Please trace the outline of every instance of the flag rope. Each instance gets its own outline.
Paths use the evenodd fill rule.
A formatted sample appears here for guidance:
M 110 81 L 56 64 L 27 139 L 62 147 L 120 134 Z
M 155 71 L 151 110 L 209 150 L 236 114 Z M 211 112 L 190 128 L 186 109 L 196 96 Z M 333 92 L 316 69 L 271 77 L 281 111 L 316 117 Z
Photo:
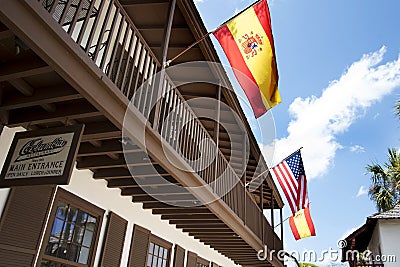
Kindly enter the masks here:
M 290 218 L 292 216 L 290 216 L 288 217 L 281 222 L 275 226 L 274 225 L 274 229 L 282 224 Z

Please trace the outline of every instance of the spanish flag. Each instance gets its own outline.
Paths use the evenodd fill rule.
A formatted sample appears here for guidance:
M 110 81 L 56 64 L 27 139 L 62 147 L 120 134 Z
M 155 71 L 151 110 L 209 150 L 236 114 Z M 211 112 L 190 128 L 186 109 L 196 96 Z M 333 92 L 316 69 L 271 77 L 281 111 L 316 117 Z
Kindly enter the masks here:
M 278 76 L 273 37 L 272 32 L 270 15 L 268 5 L 266 0 L 261 0 L 238 15 L 233 18 L 213 32 L 214 35 L 222 47 L 233 69 L 236 77 L 244 91 L 251 105 L 256 118 L 260 117 L 270 109 L 281 102 L 280 95 L 278 89 Z
M 312 220 L 310 214 L 309 208 L 304 208 L 295 213 L 295 215 L 290 217 L 289 221 L 290 227 L 295 238 L 297 240 L 308 237 L 316 235 L 314 225 Z

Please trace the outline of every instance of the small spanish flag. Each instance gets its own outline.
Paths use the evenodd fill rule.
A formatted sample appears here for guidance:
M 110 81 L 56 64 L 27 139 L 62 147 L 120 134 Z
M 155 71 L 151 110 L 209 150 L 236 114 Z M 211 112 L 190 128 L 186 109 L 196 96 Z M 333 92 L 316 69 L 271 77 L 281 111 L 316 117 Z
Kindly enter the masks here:
M 278 75 L 269 9 L 266 0 L 261 0 L 238 15 L 236 16 L 213 32 L 214 35 L 222 47 L 233 69 L 236 77 L 244 91 L 250 103 L 256 118 L 260 117 L 270 109 L 281 102 L 280 95 L 278 89 Z
M 295 213 L 295 215 L 290 217 L 289 221 L 290 227 L 295 238 L 297 240 L 308 237 L 316 235 L 314 225 L 312 220 L 310 214 L 309 208 L 304 208 Z

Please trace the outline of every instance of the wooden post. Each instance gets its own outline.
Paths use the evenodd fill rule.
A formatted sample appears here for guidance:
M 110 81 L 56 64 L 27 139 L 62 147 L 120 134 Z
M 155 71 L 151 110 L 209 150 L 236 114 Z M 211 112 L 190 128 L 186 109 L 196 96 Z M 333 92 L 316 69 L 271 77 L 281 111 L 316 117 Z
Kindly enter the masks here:
M 165 70 L 167 59 L 168 50 L 170 38 L 172 27 L 173 20 L 176 4 L 176 0 L 170 0 L 169 3 L 169 15 L 168 20 L 165 26 L 164 31 L 163 44 L 161 58 L 161 69 L 159 82 L 158 87 L 157 100 L 160 100 L 164 83 L 165 77 Z M 157 101 L 155 109 L 153 127 L 156 131 L 158 127 L 161 101 Z
M 246 195 L 246 175 L 247 164 L 246 160 L 247 150 L 246 142 L 243 143 L 244 147 L 244 151 L 242 154 L 242 167 L 244 168 L 244 172 L 242 176 L 242 184 L 244 185 L 243 198 L 244 202 L 243 205 L 244 221 L 245 226 L 246 224 L 246 217 L 247 219 L 246 212 L 246 208 L 247 210 L 246 204 L 247 200 Z M 245 140 L 246 136 L 245 132 L 243 132 L 242 136 L 244 137 L 241 139 Z
M 220 118 L 220 110 L 221 102 L 220 104 L 221 98 L 221 86 L 220 81 L 219 83 L 216 94 L 217 102 L 218 100 L 217 104 L 215 112 L 216 112 L 216 120 L 214 123 L 214 127 L 213 136 L 214 142 L 216 146 L 215 155 L 214 182 L 216 181 L 217 177 L 218 164 L 219 144 L 219 138 Z M 215 188 L 215 182 L 214 184 L 213 191 Z
M 275 233 L 274 235 L 275 230 L 274 215 L 274 204 L 275 206 L 274 199 L 274 191 L 272 188 L 271 201 L 271 221 L 273 233 L 272 239 L 273 237 L 273 250 L 275 247 Z
M 284 209 L 280 208 L 280 220 L 281 224 L 280 222 L 281 226 L 280 224 L 281 230 L 281 240 L 283 243 L 283 210 Z
M 265 244 L 264 235 L 264 226 L 265 228 L 264 221 L 264 216 L 263 212 L 264 208 L 263 202 L 264 198 L 264 183 L 261 183 L 260 190 L 260 207 L 262 214 L 261 218 L 262 220 L 261 226 L 262 228 L 261 235 L 262 233 L 262 243 Z

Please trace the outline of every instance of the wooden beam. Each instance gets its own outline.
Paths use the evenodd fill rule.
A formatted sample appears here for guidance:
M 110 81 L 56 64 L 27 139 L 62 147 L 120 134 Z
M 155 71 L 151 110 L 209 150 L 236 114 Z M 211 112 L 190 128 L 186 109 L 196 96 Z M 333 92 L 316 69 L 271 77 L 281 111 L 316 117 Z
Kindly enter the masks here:
M 141 31 L 152 30 L 164 30 L 165 26 L 165 24 L 135 24 L 136 28 Z M 181 24 L 173 24 L 172 27 L 172 31 L 177 30 L 189 30 L 187 25 Z
M 254 255 L 254 249 L 245 245 L 246 244 L 236 243 L 220 243 L 208 242 L 207 246 L 208 245 L 212 246 L 212 247 L 217 249 L 222 248 L 226 248 L 234 250 L 240 250 L 240 253 L 238 254 L 246 254 L 248 253 Z
M 86 169 L 96 169 L 113 168 L 124 167 L 126 166 L 125 159 L 119 159 L 115 160 L 110 158 L 106 156 L 93 156 L 91 157 L 80 157 L 78 163 L 75 167 L 79 170 Z
M 7 110 L 23 108 L 48 104 L 53 103 L 73 100 L 83 98 L 80 94 L 69 85 L 62 85 L 64 86 L 51 87 L 32 89 L 32 95 L 21 96 L 20 94 L 10 94 L 4 97 L 4 99 L 0 107 L 0 110 Z
M 9 121 L 9 111 L 1 111 L 0 109 L 0 121 L 2 124 L 3 125 L 8 125 Z
M 168 215 L 175 214 L 211 214 L 210 210 L 206 209 L 208 208 L 203 208 L 197 207 L 199 208 L 185 208 L 167 209 L 153 209 L 152 212 L 154 214 L 161 214 L 165 215 L 170 214 Z
M 163 195 L 163 196 L 167 195 L 176 197 L 178 195 L 188 195 L 192 196 L 184 187 L 172 185 L 166 185 L 164 186 L 146 186 L 145 190 L 140 187 L 126 187 L 121 189 L 121 193 L 122 195 L 143 196 L 147 196 L 149 195 L 154 196 Z M 189 198 L 192 199 L 192 197 Z
M 26 82 L 21 78 L 16 78 L 18 79 L 9 80 L 8 82 L 15 88 L 20 91 L 23 95 L 28 96 L 32 96 L 34 92 L 34 89 Z
M 113 140 L 104 140 L 101 144 L 100 146 L 93 146 L 92 144 L 84 142 L 85 143 L 81 143 L 78 153 L 78 156 L 82 157 L 85 156 L 93 156 L 104 155 L 108 153 L 118 153 L 116 154 L 124 153 L 141 152 L 142 150 L 138 147 L 134 145 L 129 146 L 125 146 L 125 150 L 120 140 L 116 139 L 111 139 Z
M 14 37 L 14 33 L 10 30 L 4 30 L 0 32 L 0 41 L 6 39 L 8 39 Z
M 220 220 L 183 220 L 170 220 L 169 222 L 170 224 L 183 225 L 219 225 L 219 226 L 223 225 L 227 226 Z
M 171 53 L 171 50 L 177 54 L 186 48 L 187 48 L 188 45 L 191 45 L 189 44 L 171 44 L 168 48 L 169 53 Z M 156 50 L 162 50 L 161 45 L 155 43 L 153 44 L 149 44 L 149 46 L 153 51 Z M 201 49 L 197 46 L 193 46 L 190 51 L 195 51 L 195 50 L 199 51 Z M 178 83 L 183 81 L 181 81 L 177 80 Z M 172 55 L 174 55 L 173 52 Z
M 77 169 L 94 169 L 115 168 L 130 166 L 138 167 L 141 166 L 152 166 L 155 162 L 150 162 L 141 155 L 142 153 L 132 153 L 126 158 L 111 159 L 107 156 L 98 156 L 80 157 L 77 165 Z M 130 162 L 125 162 L 127 158 Z M 139 155 L 132 155 L 137 154 Z
M 120 188 L 128 187 L 130 188 L 135 187 L 139 187 L 160 186 L 158 187 L 166 186 L 170 186 L 171 182 L 173 184 L 178 184 L 178 183 L 175 179 L 170 176 L 160 177 L 162 176 L 152 176 L 154 177 L 136 178 L 131 177 L 125 178 L 119 178 L 108 180 L 108 185 L 106 185 L 110 188 Z M 138 180 L 139 182 L 141 184 L 138 184 Z
M 132 177 L 132 175 L 128 169 L 124 168 L 112 168 L 108 169 L 100 169 L 95 171 L 93 179 L 111 179 L 128 178 Z M 143 166 L 135 167 L 134 171 L 135 177 L 142 177 L 147 179 L 151 179 L 151 177 L 155 176 L 158 178 L 155 179 L 159 180 L 158 176 L 169 176 L 169 175 L 163 168 L 158 165 L 154 166 L 148 167 L 147 166 Z
M 54 70 L 44 62 L 37 58 L 33 58 L 32 56 L 28 57 L 23 57 L 21 56 L 15 61 L 8 62 L 1 67 L 0 68 L 0 81 L 4 81 L 22 78 L 40 74 L 47 73 Z
M 196 229 L 190 229 L 182 228 L 183 232 L 198 233 L 233 233 L 231 234 L 235 233 L 230 229 L 229 228 L 223 229 L 206 229 L 202 228 Z
M 135 202 L 144 202 L 148 203 L 153 202 L 173 202 L 171 203 L 178 202 L 197 202 L 197 200 L 193 195 L 189 194 L 181 194 L 173 195 L 175 194 L 170 194 L 168 195 L 157 195 L 155 199 L 154 197 L 147 195 L 148 196 L 140 195 L 139 196 L 133 195 L 132 197 L 132 201 Z M 121 194 L 126 196 L 131 194 Z M 187 206 L 189 205 L 184 205 Z
M 111 139 L 121 138 L 122 134 L 121 130 L 120 130 L 110 122 L 108 121 L 103 121 L 105 122 L 100 122 L 90 123 L 86 124 L 85 127 L 81 142 L 93 141 L 97 141 Z
M 198 214 L 194 215 L 188 214 L 190 215 L 184 214 L 174 214 L 170 215 L 163 215 L 162 214 L 161 219 L 168 220 L 189 220 L 187 219 L 194 220 L 220 220 L 218 217 L 213 214 Z
M 246 248 L 242 245 L 219 244 L 206 243 L 205 244 L 209 245 L 213 248 L 221 253 L 222 251 L 231 257 L 235 257 L 238 261 L 241 258 L 247 262 L 248 264 L 249 262 L 256 263 L 260 263 L 262 262 L 258 260 L 257 255 L 257 251 L 254 251 L 256 250 L 250 248 L 250 249 Z M 253 264 L 252 265 L 248 265 L 253 267 L 258 266 Z M 263 267 L 266 265 L 262 265 Z
M 68 119 L 79 119 L 97 116 L 102 114 L 92 106 L 86 102 L 81 102 L 74 104 L 69 103 L 67 104 L 61 104 L 57 106 L 57 112 L 49 113 L 40 109 L 39 110 L 34 108 L 28 109 L 20 109 L 11 111 L 10 114 L 9 126 L 13 127 L 22 125 L 27 124 L 45 124 L 57 122 L 61 121 L 65 121 Z
M 230 239 L 234 239 L 239 238 L 235 235 L 234 237 L 233 233 L 220 233 L 216 234 L 210 233 L 188 233 L 189 236 L 192 236 L 197 239 L 204 238 L 219 238 Z
M 170 43 L 171 30 L 173 22 L 176 5 L 176 0 L 169 0 L 168 3 L 169 3 L 168 10 L 167 20 L 165 24 L 162 45 L 162 49 L 160 57 L 160 62 L 162 63 L 162 67 L 164 68 L 167 60 L 167 56 L 169 47 L 171 46 Z
M 157 202 L 143 203 L 143 208 L 146 209 L 176 209 L 177 207 L 184 206 L 189 206 L 193 204 L 194 203 L 192 201 L 186 202 L 181 201 L 183 202 L 175 202 L 174 205 L 172 205 L 160 202 Z M 200 216 L 198 215 L 191 215 L 194 216 Z M 200 206 L 203 207 L 205 206 Z
M 194 230 L 207 230 L 211 229 L 215 230 L 232 231 L 230 228 L 223 223 L 215 224 L 204 224 L 198 223 L 196 224 L 178 224 L 177 223 L 176 228 L 180 229 L 184 229 L 190 231 L 193 229 Z
M 245 248 L 247 244 L 243 241 L 241 242 L 243 243 L 234 243 L 238 240 L 226 239 L 221 239 L 221 241 L 216 240 L 215 242 L 213 237 L 213 235 L 211 232 L 208 237 L 206 237 L 199 239 L 202 242 L 206 244 L 211 246 L 216 245 L 218 245 L 223 246 L 221 245 L 229 246 L 226 244 L 242 244 L 242 247 Z M 220 243 L 223 241 L 228 242 L 226 243 Z M 220 233 L 218 234 L 213 234 L 216 235 L 221 235 Z

